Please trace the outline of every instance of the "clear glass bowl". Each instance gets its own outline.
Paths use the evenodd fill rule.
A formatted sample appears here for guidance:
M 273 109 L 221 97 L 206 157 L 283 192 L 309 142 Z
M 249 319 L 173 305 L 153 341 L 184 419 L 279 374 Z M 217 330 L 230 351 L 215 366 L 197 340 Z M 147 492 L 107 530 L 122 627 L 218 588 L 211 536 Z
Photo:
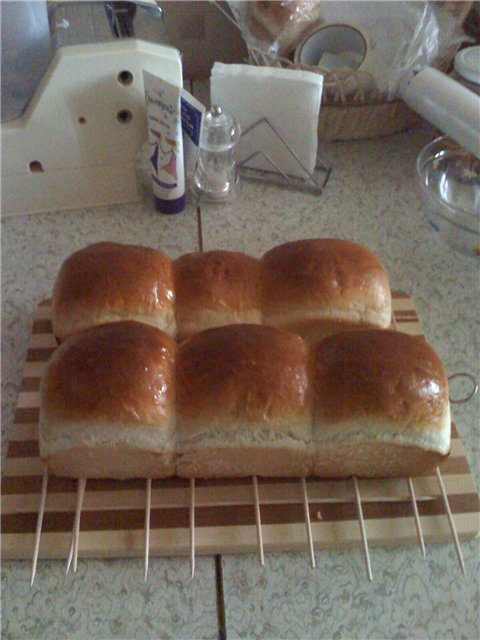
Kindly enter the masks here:
M 471 257 L 480 257 L 480 160 L 444 135 L 429 143 L 417 157 L 417 173 L 424 209 L 429 225 L 440 239 L 453 249 Z

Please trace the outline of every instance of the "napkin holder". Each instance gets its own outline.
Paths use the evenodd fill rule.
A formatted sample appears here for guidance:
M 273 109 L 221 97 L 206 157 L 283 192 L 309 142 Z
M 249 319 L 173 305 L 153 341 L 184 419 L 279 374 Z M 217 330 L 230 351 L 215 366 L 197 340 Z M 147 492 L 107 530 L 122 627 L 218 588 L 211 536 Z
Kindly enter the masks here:
M 215 63 L 211 78 L 211 103 L 220 105 L 240 123 L 242 133 L 236 155 L 240 174 L 245 177 L 290 187 L 321 193 L 328 179 L 330 170 L 318 156 L 318 121 L 323 83 L 322 76 L 305 71 L 299 72 L 282 69 Z M 318 171 L 323 172 L 324 176 L 319 176 Z
M 244 178 L 308 192 L 320 195 L 326 186 L 331 173 L 331 168 L 326 165 L 318 152 L 314 172 L 310 171 L 303 163 L 294 150 L 268 118 L 264 117 L 255 122 L 242 133 L 241 138 L 249 136 L 259 127 L 264 126 L 269 128 L 273 134 L 291 155 L 293 161 L 298 165 L 299 169 L 305 171 L 306 177 L 302 178 L 286 173 L 267 152 L 259 148 L 237 164 L 240 175 Z M 272 167 L 271 171 L 261 169 L 249 166 L 248 163 L 258 157 L 264 158 Z

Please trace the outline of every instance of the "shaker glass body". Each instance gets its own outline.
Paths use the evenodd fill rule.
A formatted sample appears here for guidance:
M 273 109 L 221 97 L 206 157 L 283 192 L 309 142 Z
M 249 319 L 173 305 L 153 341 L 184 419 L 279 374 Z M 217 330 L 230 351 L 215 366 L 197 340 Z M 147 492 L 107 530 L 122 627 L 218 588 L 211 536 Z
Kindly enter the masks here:
M 214 105 L 211 110 L 206 113 L 201 137 L 199 155 L 193 179 L 193 191 L 198 197 L 211 201 L 221 201 L 229 197 L 235 186 L 237 176 L 235 158 L 235 148 L 240 136 L 240 129 L 237 121 L 228 114 L 223 112 L 220 106 Z

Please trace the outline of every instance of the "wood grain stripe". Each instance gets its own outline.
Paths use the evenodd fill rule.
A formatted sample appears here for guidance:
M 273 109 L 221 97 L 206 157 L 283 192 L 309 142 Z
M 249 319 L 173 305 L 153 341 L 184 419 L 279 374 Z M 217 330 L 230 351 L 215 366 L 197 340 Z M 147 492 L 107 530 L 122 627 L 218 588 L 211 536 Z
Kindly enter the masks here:
M 38 391 L 23 391 L 19 393 L 17 403 L 17 410 L 22 409 L 39 408 L 40 404 L 40 395 Z
M 34 423 L 38 424 L 39 418 L 39 407 L 17 408 L 14 419 L 14 423 Z
M 16 423 L 10 435 L 9 441 L 28 440 L 38 440 L 38 424 L 34 422 L 35 423 Z
M 143 509 L 145 505 L 145 482 L 141 488 L 116 491 L 86 491 L 83 507 L 84 511 L 127 509 Z M 233 488 L 228 486 L 206 487 L 196 487 L 196 506 L 224 507 L 229 506 L 234 509 L 238 505 L 252 505 L 252 489 L 250 484 Z M 380 505 L 390 502 L 402 501 L 409 504 L 410 500 L 405 480 L 396 480 L 384 485 L 383 491 L 381 481 L 376 486 L 367 481 L 360 481 L 363 502 L 373 502 Z M 310 502 L 328 504 L 344 502 L 354 503 L 351 481 L 338 484 L 311 480 L 308 484 Z M 279 504 L 302 503 L 301 486 L 298 481 L 287 485 L 261 485 L 261 504 Z M 160 485 L 152 490 L 152 498 L 151 503 L 153 508 L 184 508 L 189 505 L 189 487 L 171 488 L 167 489 Z M 38 508 L 39 498 L 38 493 L 32 492 L 21 493 L 17 491 L 13 494 L 3 494 L 1 504 L 2 514 L 35 512 Z M 75 508 L 76 484 L 72 483 L 65 492 L 49 492 L 46 511 L 71 511 Z M 448 494 L 476 493 L 476 487 L 469 475 L 445 476 L 445 484 Z M 440 492 L 436 478 L 415 480 L 417 501 L 428 501 L 440 496 Z
M 55 350 L 54 348 L 29 348 L 27 351 L 27 355 L 26 362 L 46 362 L 51 356 Z
M 11 440 L 8 446 L 8 457 L 11 458 L 39 457 L 39 445 L 38 440 L 28 440 L 24 441 L 18 440 Z
M 51 305 L 48 301 L 46 304 L 40 304 L 37 308 L 34 314 L 34 321 L 41 320 L 51 320 L 52 314 L 52 309 Z
M 26 362 L 24 370 L 24 377 L 36 378 L 40 379 L 45 371 L 47 364 L 46 362 Z
M 419 333 L 418 328 L 416 323 L 411 323 L 406 322 L 398 326 L 398 329 L 402 331 L 401 332 L 411 336 L 417 337 L 425 341 L 425 338 Z
M 42 461 L 38 458 L 34 457 L 30 458 L 12 458 L 7 456 L 7 458 L 3 464 L 2 469 L 2 480 L 9 476 L 42 475 L 44 466 Z
M 15 476 L 6 476 L 2 478 L 2 494 L 9 495 L 29 493 L 30 492 L 34 493 L 41 485 L 41 474 L 27 474 Z M 87 491 L 117 492 L 135 490 L 143 491 L 145 488 L 145 479 L 134 479 L 122 481 L 118 481 L 107 479 L 89 479 Z M 69 492 L 76 492 L 77 488 L 77 481 L 73 479 L 54 476 L 49 476 L 48 493 L 51 494 Z M 161 482 L 162 488 L 188 488 L 189 484 L 188 480 L 184 480 L 179 478 L 170 478 L 163 480 L 154 480 L 152 485 L 157 488 Z
M 53 331 L 51 319 L 35 319 L 32 326 L 32 334 L 52 334 Z
M 415 310 L 411 309 L 395 309 L 394 312 L 395 318 L 398 322 L 402 322 L 404 318 L 413 318 L 418 321 L 418 319 Z
M 396 314 L 398 311 L 405 310 L 411 311 L 412 309 L 415 310 L 411 303 L 411 302 L 412 301 L 407 298 L 403 299 L 393 299 L 392 304 L 393 313 Z M 418 320 L 420 327 L 421 325 L 420 320 Z M 418 319 L 418 315 L 417 318 Z
M 144 557 L 144 532 L 140 530 L 128 531 L 82 531 L 80 538 L 80 557 L 85 558 Z M 230 527 L 199 527 L 196 531 L 196 551 L 197 555 L 219 553 L 253 553 L 257 550 L 256 530 L 254 525 Z M 417 544 L 412 517 L 395 519 L 368 521 L 367 526 L 370 546 L 394 544 Z M 314 542 L 317 549 L 347 548 L 358 544 L 358 521 L 333 522 L 312 522 Z M 305 552 L 305 524 L 267 525 L 263 527 L 265 551 L 299 550 Z M 153 529 L 150 539 L 150 557 L 189 555 L 189 529 Z M 35 534 L 5 534 L 2 538 L 2 555 L 4 560 L 18 558 L 31 560 Z M 43 532 L 40 553 L 41 558 L 62 559 L 66 557 L 71 537 L 71 531 L 59 533 Z M 445 516 L 422 517 L 422 525 L 426 538 L 431 542 L 450 539 L 450 531 Z M 470 539 L 477 525 L 477 516 L 469 513 L 455 517 L 457 531 L 461 540 Z M 143 576 L 140 568 L 139 579 Z
M 145 481 L 135 481 L 137 488 L 105 491 L 99 486 L 87 492 L 84 506 L 85 510 L 144 508 Z M 4 492 L 2 498 L 2 510 L 3 514 L 34 511 L 37 509 L 41 484 L 41 476 L 19 479 L 11 489 L 12 493 Z M 252 504 L 251 486 L 235 488 L 231 487 L 198 488 L 197 493 L 199 506 L 225 506 L 234 509 L 241 504 Z M 70 510 L 74 508 L 77 483 L 73 480 L 51 477 L 50 482 L 55 490 L 49 491 L 46 511 Z M 157 507 L 187 507 L 189 499 L 188 487 L 166 489 L 162 487 L 152 490 L 152 506 Z M 328 500 L 332 504 L 343 500 L 352 503 L 351 484 L 347 482 L 341 491 L 330 492 L 321 482 L 308 484 L 312 503 Z M 280 504 L 292 501 L 301 503 L 297 485 L 288 487 L 273 485 L 268 493 L 265 486 L 261 487 L 261 504 Z M 410 501 L 405 495 L 406 481 L 398 481 L 397 491 L 392 491 L 388 494 L 383 494 L 380 487 L 374 492 L 366 492 L 361 480 L 362 500 L 382 505 L 384 510 L 389 508 L 388 501 L 402 499 L 405 503 Z M 445 482 L 448 493 L 476 493 L 476 487 L 470 476 L 446 476 Z M 439 489 L 435 478 L 427 478 L 415 481 L 418 502 L 439 497 Z M 23 486 L 22 481 L 28 481 L 28 486 Z M 322 491 L 314 491 L 319 487 Z
M 469 465 L 465 457 L 460 458 L 456 457 L 449 457 L 441 463 L 440 467 L 442 475 L 459 474 L 463 474 L 470 473 Z
M 404 310 L 415 313 L 417 316 L 416 310 L 411 300 L 408 296 L 404 297 L 398 297 L 392 296 L 392 309 L 395 313 L 399 310 L 403 311 Z
M 47 334 L 39 333 L 41 334 L 32 333 L 30 341 L 29 347 L 33 349 L 48 349 L 52 348 L 55 349 L 58 345 L 56 338 L 54 337 L 52 333 Z
M 30 392 L 39 391 L 40 387 L 40 383 L 41 379 L 40 376 L 30 377 L 24 377 L 20 388 L 20 392 Z
M 21 495 L 32 494 L 38 497 L 41 489 L 42 479 L 42 475 L 30 475 L 26 476 L 2 476 L 2 496 L 9 495 Z M 75 493 L 77 484 L 75 480 L 71 479 L 49 477 L 48 494 L 68 492 Z M 90 480 L 88 484 L 90 489 Z
M 126 529 L 131 530 L 143 529 L 145 514 L 144 509 L 109 511 L 82 511 L 82 531 L 94 531 Z M 251 524 L 255 521 L 253 505 L 238 505 L 233 509 L 229 507 L 197 507 L 195 514 L 197 527 L 235 526 Z M 304 521 L 303 504 L 287 504 L 285 505 L 262 505 L 262 525 L 275 524 L 300 523 Z M 311 520 L 318 520 L 318 513 L 321 513 L 321 520 L 325 522 L 335 522 L 356 519 L 356 506 L 353 502 L 330 505 L 312 503 L 309 508 Z M 189 521 L 189 508 L 151 509 L 151 528 L 187 528 Z M 363 503 L 364 520 L 391 519 L 411 516 L 411 505 L 407 503 L 390 503 L 387 510 L 385 504 Z M 6 533 L 30 533 L 35 531 L 37 514 L 33 513 L 6 514 L 2 515 L 2 531 Z M 47 532 L 72 530 L 74 511 L 69 512 L 45 512 L 43 530 Z M 469 513 L 480 508 L 478 494 L 469 494 L 448 496 L 453 513 Z M 442 515 L 445 511 L 442 499 L 438 499 L 418 504 L 420 516 Z

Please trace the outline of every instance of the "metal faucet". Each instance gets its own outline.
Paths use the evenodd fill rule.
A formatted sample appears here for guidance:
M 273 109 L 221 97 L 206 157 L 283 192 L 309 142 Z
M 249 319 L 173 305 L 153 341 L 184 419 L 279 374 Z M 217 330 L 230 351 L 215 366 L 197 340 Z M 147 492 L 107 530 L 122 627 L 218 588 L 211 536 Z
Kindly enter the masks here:
M 104 5 L 113 35 L 117 38 L 128 37 L 134 37 L 134 26 L 133 22 L 136 14 L 136 3 L 125 1 L 113 1 L 111 2 L 105 2 Z
M 168 40 L 163 11 L 154 0 L 140 0 L 136 2 L 122 1 L 95 2 L 83 0 L 75 2 L 49 2 L 49 18 L 52 32 L 55 40 L 54 48 L 59 46 L 103 41 L 113 38 L 135 37 L 145 40 L 167 44 Z M 79 23 L 86 23 L 87 27 L 93 23 L 93 28 L 78 28 Z
M 147 23 L 151 25 L 155 21 L 162 42 L 166 42 L 167 38 L 164 23 L 164 17 L 162 9 L 154 2 L 110 1 L 112 2 L 104 2 L 105 8 L 113 36 L 117 38 L 130 37 L 142 37 L 142 31 Z
M 57 48 L 61 46 L 102 42 L 114 38 L 135 37 L 152 42 L 168 44 L 163 11 L 154 0 L 95 2 L 82 1 L 70 2 L 47 2 L 43 0 L 22 1 L 0 0 L 2 7 L 1 36 L 1 123 L 16 119 L 22 114 L 47 68 Z

